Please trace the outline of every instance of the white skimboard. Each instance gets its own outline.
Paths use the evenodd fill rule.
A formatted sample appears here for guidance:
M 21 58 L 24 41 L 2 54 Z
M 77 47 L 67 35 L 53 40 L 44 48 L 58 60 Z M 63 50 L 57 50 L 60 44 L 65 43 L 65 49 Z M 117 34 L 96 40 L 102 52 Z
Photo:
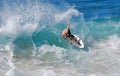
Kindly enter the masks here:
M 73 40 L 70 40 L 71 43 L 75 46 L 79 48 L 84 48 L 84 43 L 83 42 L 78 36 L 74 35 L 73 34 L 74 38 L 75 38 L 80 42 L 78 43 Z

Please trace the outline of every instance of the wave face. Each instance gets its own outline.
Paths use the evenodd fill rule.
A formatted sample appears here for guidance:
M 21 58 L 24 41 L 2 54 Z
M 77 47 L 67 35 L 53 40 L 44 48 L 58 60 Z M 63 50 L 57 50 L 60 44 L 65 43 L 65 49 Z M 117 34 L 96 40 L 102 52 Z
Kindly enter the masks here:
M 99 76 L 103 75 L 106 76 L 110 75 L 114 76 L 119 76 L 120 72 L 120 51 L 119 53 L 120 47 L 120 13 L 119 8 L 120 10 L 119 0 L 113 1 L 115 0 L 100 0 L 102 1 L 96 0 L 79 0 L 81 1 L 65 0 L 59 1 L 55 0 L 51 1 L 52 0 L 34 0 L 36 1 L 30 0 L 6 0 L 4 1 L 0 1 L 0 72 L 1 76 Z M 84 41 L 85 47 L 84 49 L 80 49 L 71 45 L 69 45 L 62 39 L 61 35 L 62 31 L 66 26 L 68 21 L 71 21 L 71 26 L 70 28 L 72 33 L 77 35 Z

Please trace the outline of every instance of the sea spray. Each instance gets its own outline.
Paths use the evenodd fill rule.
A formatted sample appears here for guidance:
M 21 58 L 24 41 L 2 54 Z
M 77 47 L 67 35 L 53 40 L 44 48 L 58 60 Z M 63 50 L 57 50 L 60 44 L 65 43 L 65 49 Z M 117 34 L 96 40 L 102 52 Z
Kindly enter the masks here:
M 15 68 L 14 63 L 12 61 L 13 57 L 12 59 L 13 55 L 13 53 L 11 51 L 10 55 L 10 59 L 8 61 L 10 68 L 10 69 L 6 74 L 6 76 L 15 76 L 14 72 Z

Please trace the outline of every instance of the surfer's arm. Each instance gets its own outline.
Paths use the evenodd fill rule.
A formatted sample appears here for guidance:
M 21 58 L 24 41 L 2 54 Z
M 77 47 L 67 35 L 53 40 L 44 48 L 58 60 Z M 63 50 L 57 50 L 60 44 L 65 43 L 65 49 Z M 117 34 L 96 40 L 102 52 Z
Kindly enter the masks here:
M 69 21 L 67 25 L 67 29 L 70 29 L 71 22 Z

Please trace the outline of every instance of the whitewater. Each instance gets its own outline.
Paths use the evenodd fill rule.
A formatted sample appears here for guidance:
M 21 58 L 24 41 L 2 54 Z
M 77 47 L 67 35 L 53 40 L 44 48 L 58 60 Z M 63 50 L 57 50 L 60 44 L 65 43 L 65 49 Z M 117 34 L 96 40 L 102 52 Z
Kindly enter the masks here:
M 119 0 L 114 1 L 114 0 L 109 1 L 109 0 L 102 1 L 94 0 L 82 0 L 78 1 L 70 0 L 64 0 L 60 1 L 54 0 L 53 1 L 49 0 L 34 0 L 36 1 L 30 0 L 0 0 L 0 76 L 119 76 L 120 74 L 120 13 L 119 8 L 120 10 Z M 72 45 L 66 43 L 61 36 L 63 30 L 66 26 L 68 21 L 71 21 L 71 25 L 70 28 L 72 33 L 77 35 L 84 41 L 85 48 L 80 49 Z

